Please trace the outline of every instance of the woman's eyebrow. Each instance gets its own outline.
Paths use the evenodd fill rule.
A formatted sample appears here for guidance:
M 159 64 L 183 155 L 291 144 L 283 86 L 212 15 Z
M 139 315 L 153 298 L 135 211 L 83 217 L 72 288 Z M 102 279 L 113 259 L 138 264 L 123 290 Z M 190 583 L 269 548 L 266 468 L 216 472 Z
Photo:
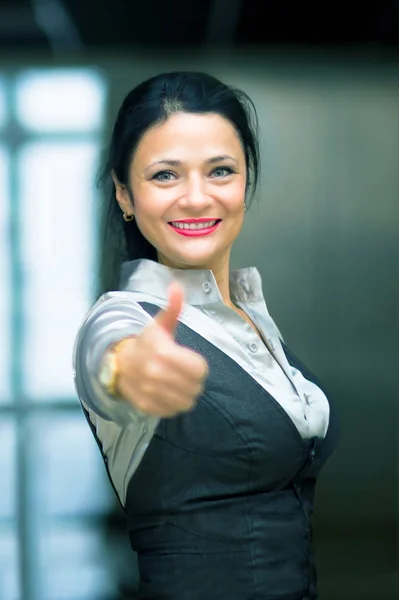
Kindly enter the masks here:
M 177 160 L 167 159 L 163 159 L 165 160 L 160 160 L 152 163 L 145 168 L 145 171 L 149 170 L 152 167 L 159 165 L 175 166 L 179 166 L 182 164 L 181 161 Z
M 224 160 L 231 160 L 237 163 L 238 163 L 238 160 L 232 156 L 228 155 L 219 155 L 221 156 L 216 156 L 211 158 L 206 161 L 207 163 L 212 164 L 223 161 Z

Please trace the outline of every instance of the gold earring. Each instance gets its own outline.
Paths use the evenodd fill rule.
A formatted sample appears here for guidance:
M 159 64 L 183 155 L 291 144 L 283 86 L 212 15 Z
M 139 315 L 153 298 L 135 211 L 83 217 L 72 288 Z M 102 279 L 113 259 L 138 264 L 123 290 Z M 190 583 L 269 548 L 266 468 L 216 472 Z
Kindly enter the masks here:
M 133 214 L 129 215 L 125 213 L 123 213 L 123 218 L 125 222 L 129 222 L 133 221 L 134 217 L 134 215 Z

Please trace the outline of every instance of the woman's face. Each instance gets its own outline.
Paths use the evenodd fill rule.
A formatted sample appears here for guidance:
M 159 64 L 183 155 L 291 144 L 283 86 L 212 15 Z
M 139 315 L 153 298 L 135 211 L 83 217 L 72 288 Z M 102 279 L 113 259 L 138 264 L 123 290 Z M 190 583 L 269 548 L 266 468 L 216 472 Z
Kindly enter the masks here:
M 235 129 L 227 120 L 217 114 L 200 115 L 181 112 L 170 116 L 165 123 L 151 128 L 144 134 L 133 156 L 130 168 L 130 188 L 134 202 L 134 207 L 128 191 L 125 187 L 117 185 L 117 199 L 123 211 L 134 215 L 141 232 L 158 251 L 158 258 L 161 263 L 177 268 L 219 269 L 223 264 L 228 264 L 231 248 L 242 227 L 246 184 L 246 164 L 243 150 Z

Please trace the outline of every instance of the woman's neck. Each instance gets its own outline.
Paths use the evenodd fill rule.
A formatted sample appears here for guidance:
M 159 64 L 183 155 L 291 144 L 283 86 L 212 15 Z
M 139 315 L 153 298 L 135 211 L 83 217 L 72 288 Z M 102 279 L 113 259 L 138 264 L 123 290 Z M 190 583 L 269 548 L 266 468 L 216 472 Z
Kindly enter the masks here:
M 233 303 L 232 303 L 230 294 L 229 277 L 229 272 L 226 268 L 218 272 L 212 269 L 212 271 L 216 280 L 217 285 L 222 298 L 223 303 L 232 308 L 234 307 Z

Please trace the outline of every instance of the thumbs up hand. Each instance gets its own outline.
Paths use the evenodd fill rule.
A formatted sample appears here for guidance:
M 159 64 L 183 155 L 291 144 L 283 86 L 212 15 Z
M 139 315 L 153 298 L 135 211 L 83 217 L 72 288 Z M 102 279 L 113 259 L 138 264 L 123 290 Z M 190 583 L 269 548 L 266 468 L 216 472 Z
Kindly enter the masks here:
M 173 282 L 169 288 L 168 306 L 136 337 L 126 338 L 120 346 L 117 353 L 118 377 L 118 391 L 120 395 L 143 413 L 165 418 L 174 416 L 181 412 L 189 411 L 193 408 L 197 397 L 201 394 L 208 371 L 207 362 L 201 355 L 176 343 L 175 334 L 179 315 L 183 305 L 184 293 L 179 284 Z

